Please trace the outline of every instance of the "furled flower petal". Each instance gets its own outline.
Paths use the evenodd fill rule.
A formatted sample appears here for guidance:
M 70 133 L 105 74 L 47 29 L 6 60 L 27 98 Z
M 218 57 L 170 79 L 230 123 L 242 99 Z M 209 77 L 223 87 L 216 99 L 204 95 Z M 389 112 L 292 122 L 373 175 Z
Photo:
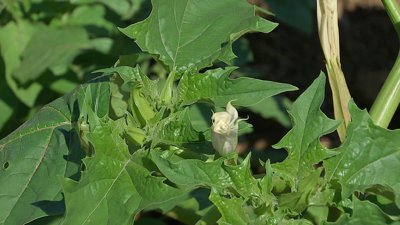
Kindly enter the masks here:
M 218 151 L 221 156 L 225 156 L 232 152 L 236 149 L 238 141 L 238 122 L 241 120 L 237 120 L 238 116 L 238 112 L 231 104 L 233 100 L 227 103 L 226 112 L 222 112 L 214 113 L 212 117 L 213 124 L 211 128 L 212 132 L 211 133 L 211 138 L 214 149 Z

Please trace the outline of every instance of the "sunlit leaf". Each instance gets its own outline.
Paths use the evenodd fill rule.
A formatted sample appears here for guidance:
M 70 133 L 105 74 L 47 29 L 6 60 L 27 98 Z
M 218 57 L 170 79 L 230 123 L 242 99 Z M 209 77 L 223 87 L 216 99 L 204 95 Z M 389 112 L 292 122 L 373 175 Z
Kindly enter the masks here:
M 340 125 L 341 121 L 331 120 L 324 115 L 320 109 L 324 96 L 325 80 L 325 76 L 322 72 L 320 75 L 306 91 L 293 103 L 293 109 L 289 113 L 292 119 L 293 127 L 278 144 L 275 145 L 274 148 L 285 148 L 288 152 L 288 156 L 283 162 L 274 164 L 272 166 L 275 172 L 289 181 L 293 190 L 297 190 L 300 181 L 311 174 L 314 170 L 313 165 L 318 163 L 324 159 L 337 154 L 337 152 L 332 151 L 322 146 L 319 140 L 321 136 L 332 132 Z
M 13 22 L 9 22 L 6 26 L 0 28 L 0 48 L 2 56 L 4 60 L 5 66 L 5 75 L 6 81 L 9 86 L 17 97 L 21 101 L 29 107 L 33 107 L 37 97 L 42 89 L 42 85 L 36 82 L 34 82 L 26 87 L 21 87 L 14 79 L 12 75 L 13 71 L 18 68 L 21 63 L 21 55 L 32 36 L 37 30 L 41 29 L 44 25 L 40 23 L 32 23 L 22 19 L 17 23 Z M 20 41 L 15 41 L 17 39 Z
M 120 30 L 129 37 L 135 39 L 141 49 L 152 54 L 170 71 L 176 67 L 177 74 L 181 74 L 188 70 L 194 72 L 211 65 L 217 60 L 229 63 L 235 56 L 232 51 L 232 42 L 244 34 L 250 32 L 262 32 L 267 33 L 273 30 L 277 24 L 273 23 L 254 15 L 255 11 L 254 7 L 245 1 L 230 0 L 208 1 L 170 0 L 168 1 L 156 0 L 152 0 L 153 10 L 150 16 L 145 20 Z
M 189 105 L 200 100 L 215 103 L 215 107 L 224 107 L 231 100 L 236 100 L 231 104 L 243 106 L 251 106 L 267 98 L 285 91 L 297 90 L 297 88 L 290 85 L 267 81 L 262 81 L 250 78 L 229 79 L 228 76 L 237 67 L 226 67 L 217 69 L 209 70 L 204 73 L 189 75 L 185 74 L 180 81 L 178 87 L 178 94 L 175 102 L 182 102 L 181 105 Z
M 365 189 L 377 184 L 385 184 L 390 185 L 397 194 L 397 203 L 399 206 L 400 200 L 400 176 L 393 176 L 393 171 L 400 171 L 400 130 L 388 130 L 375 125 L 366 111 L 358 109 L 352 100 L 349 105 L 349 109 L 352 117 L 352 121 L 349 126 L 346 132 L 347 136 L 346 140 L 341 147 L 336 149 L 338 155 L 330 159 L 326 160 L 324 164 L 327 170 L 326 175 L 327 182 L 333 179 L 338 179 L 342 186 L 343 190 L 343 197 L 348 195 L 354 191 L 359 191 L 364 192 Z
M 69 179 L 62 180 L 62 184 L 65 196 L 66 204 L 66 215 L 63 224 L 87 224 L 91 223 L 104 224 L 132 224 L 137 213 L 149 205 L 161 203 L 168 201 L 179 196 L 186 195 L 186 191 L 166 185 L 163 182 L 166 178 L 151 176 L 155 166 L 148 151 L 142 149 L 137 151 L 131 156 L 125 141 L 121 136 L 125 125 L 116 121 L 111 120 L 106 117 L 102 118 L 97 117 L 94 113 L 89 111 L 90 132 L 89 139 L 95 150 L 95 156 L 84 159 L 85 169 L 79 182 Z
M 333 222 L 326 222 L 323 224 L 340 225 L 349 225 L 370 224 L 382 225 L 391 224 L 399 224 L 399 221 L 394 221 L 390 219 L 388 215 L 382 212 L 380 208 L 376 205 L 368 201 L 360 201 L 357 197 L 353 196 L 352 201 L 353 207 L 353 213 L 354 214 L 350 215 L 346 213 L 341 216 L 337 221 Z
M 90 48 L 89 39 L 87 32 L 83 28 L 70 26 L 72 27 L 57 28 L 47 27 L 41 29 L 34 33 L 22 54 L 23 59 L 20 65 L 13 71 L 13 75 L 20 83 L 25 84 L 36 79 L 48 68 L 54 66 L 62 66 L 66 70 L 68 65 L 72 62 L 77 55 L 81 53 L 83 49 Z

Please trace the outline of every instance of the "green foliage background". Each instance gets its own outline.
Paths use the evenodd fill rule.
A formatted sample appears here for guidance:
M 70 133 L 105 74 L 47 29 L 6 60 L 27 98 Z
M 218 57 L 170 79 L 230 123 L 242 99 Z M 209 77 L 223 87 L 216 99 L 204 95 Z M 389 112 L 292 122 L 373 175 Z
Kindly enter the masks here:
M 0 107 L 2 114 L 0 121 L 0 138 L 4 137 L 33 115 L 43 106 L 53 100 L 72 91 L 80 84 L 96 77 L 91 72 L 97 69 L 110 67 L 117 61 L 120 55 L 138 53 L 139 49 L 133 41 L 120 33 L 116 27 L 125 27 L 148 16 L 151 9 L 151 2 L 147 0 L 116 0 L 112 1 L 94 0 L 49 1 L 45 0 L 5 0 L 0 2 L 0 51 L 1 55 L 0 66 Z M 146 59 L 146 55 L 142 53 L 142 61 Z
M 53 100 L 71 91 L 80 84 L 96 77 L 91 72 L 101 68 L 111 67 L 118 59 L 120 55 L 132 54 L 141 52 L 136 43 L 119 32 L 117 27 L 124 27 L 144 19 L 151 13 L 151 0 L 1 0 L 0 5 L 0 106 L 2 114 L 0 118 L 0 139 L 6 136 L 31 117 L 42 107 Z M 288 1 L 266 0 L 275 14 L 277 19 L 307 33 L 312 31 L 311 15 L 316 3 L 312 0 L 304 0 L 297 2 Z M 271 98 L 250 109 L 266 118 L 274 118 L 287 127 L 290 122 L 284 112 L 271 106 L 282 99 Z M 241 66 L 251 62 L 253 58 L 248 41 L 242 38 L 234 43 L 233 49 L 238 58 L 233 60 L 233 65 Z M 146 72 L 150 69 L 160 77 L 164 77 L 164 73 L 157 65 L 149 69 L 151 56 L 146 53 L 142 53 L 138 61 L 141 65 L 141 69 Z M 251 74 L 257 74 L 257 70 L 238 70 L 233 72 L 237 76 L 245 76 Z M 285 10 L 296 6 L 295 15 L 289 14 Z M 266 111 L 265 107 L 272 108 Z
M 240 76 L 247 74 L 234 66 L 225 66 L 235 57 L 236 51 L 248 57 L 233 61 L 233 65 L 241 65 L 251 61 L 251 52 L 245 39 L 238 39 L 247 32 L 270 33 L 277 25 L 254 14 L 256 8 L 240 0 L 201 1 L 197 2 L 185 0 L 154 0 L 152 14 L 147 18 L 150 1 L 114 1 L 78 0 L 74 1 L 8 1 L 2 3 L 0 37 L 2 68 L 5 72 L 0 105 L 4 110 L 4 117 L 0 125 L 5 134 L 13 122 L 31 118 L 11 134 L 0 141 L 0 183 L 0 219 L 1 224 L 45 223 L 78 224 L 132 224 L 140 211 L 157 209 L 164 214 L 176 206 L 193 209 L 197 217 L 203 216 L 212 203 L 221 215 L 220 224 L 399 224 L 400 179 L 395 175 L 399 168 L 399 130 L 391 131 L 374 125 L 367 112 L 359 109 L 352 100 L 349 104 L 352 121 L 347 129 L 347 137 L 340 147 L 331 150 L 321 145 L 320 137 L 335 131 L 341 122 L 328 118 L 320 109 L 323 102 L 326 79 L 325 74 L 321 73 L 291 106 L 289 122 L 276 102 L 283 99 L 269 97 L 283 92 L 296 90 L 294 86 L 244 77 L 230 80 L 229 75 Z M 204 117 L 205 105 L 193 103 L 212 103 L 217 107 L 225 106 L 233 98 L 236 106 L 246 106 L 263 117 L 273 117 L 288 128 L 292 123 L 292 128 L 273 148 L 287 150 L 288 157 L 277 163 L 259 160 L 266 173 L 253 175 L 251 168 L 252 153 L 241 159 L 239 165 L 228 165 L 223 162 L 236 157 L 236 153 L 212 160 L 215 152 L 210 144 L 209 115 Z M 170 73 L 167 82 L 149 79 L 150 69 L 161 78 Z M 282 5 L 286 8 L 292 4 L 288 1 L 270 1 L 271 8 Z M 252 126 L 243 121 L 239 128 L 239 134 L 247 133 Z M 311 1 L 298 1 L 305 11 L 312 8 Z M 282 20 L 307 32 L 307 28 L 298 26 L 290 19 L 278 16 Z M 128 128 L 136 128 L 136 139 L 130 141 Z M 155 113 L 148 119 L 144 118 L 138 123 L 138 116 L 147 112 Z M 116 25 L 127 36 L 137 41 L 137 46 L 118 32 Z M 138 56 L 121 56 L 138 52 L 138 46 L 144 51 Z M 210 68 L 217 60 L 223 68 Z M 94 70 L 105 73 L 97 77 L 90 72 Z M 150 68 L 150 56 L 158 63 Z M 198 207 L 205 198 L 208 202 L 204 208 Z M 179 79 L 179 85 L 173 86 L 173 78 Z M 138 95 L 128 95 L 138 88 Z M 49 100 L 63 96 L 42 107 Z M 216 12 L 225 16 L 215 17 Z M 204 45 L 209 47 L 198 52 Z

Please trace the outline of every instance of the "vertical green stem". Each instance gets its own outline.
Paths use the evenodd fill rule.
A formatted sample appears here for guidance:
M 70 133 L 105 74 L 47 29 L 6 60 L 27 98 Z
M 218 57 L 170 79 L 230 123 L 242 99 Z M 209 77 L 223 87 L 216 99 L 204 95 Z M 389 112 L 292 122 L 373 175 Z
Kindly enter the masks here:
M 385 128 L 388 126 L 400 102 L 400 54 L 399 54 L 391 71 L 375 101 L 370 111 L 371 117 L 375 124 Z M 396 0 L 382 0 L 386 10 L 394 26 L 400 39 L 400 8 Z
M 383 5 L 384 5 L 387 12 L 394 26 L 399 37 L 400 37 L 400 8 L 396 0 L 382 0 Z
M 216 223 L 221 217 L 221 215 L 219 211 L 216 206 L 213 206 L 196 224 L 197 225 L 212 225 Z

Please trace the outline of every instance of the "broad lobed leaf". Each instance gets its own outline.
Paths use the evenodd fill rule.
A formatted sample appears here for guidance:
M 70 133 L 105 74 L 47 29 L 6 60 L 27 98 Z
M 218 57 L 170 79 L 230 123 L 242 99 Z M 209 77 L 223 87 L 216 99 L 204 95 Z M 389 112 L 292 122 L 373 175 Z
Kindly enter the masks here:
M 250 220 L 249 216 L 245 213 L 245 208 L 241 207 L 246 203 L 246 199 L 242 197 L 225 197 L 222 195 L 217 191 L 213 189 L 212 190 L 209 199 L 213 202 L 220 212 L 222 216 L 220 220 L 219 219 L 219 224 L 227 224 L 244 225 L 249 224 Z
M 0 213 L 0 224 L 23 224 L 39 217 L 50 215 L 62 214 L 65 210 L 61 187 L 57 177 L 62 176 L 78 180 L 81 161 L 85 153 L 81 150 L 78 133 L 74 128 L 74 124 L 81 115 L 82 106 L 86 97 L 90 106 L 99 117 L 108 114 L 108 101 L 109 97 L 108 78 L 103 76 L 79 87 L 73 92 L 43 107 L 39 112 L 23 125 L 7 137 L 0 141 L 0 162 L 3 167 L 0 171 Z
M 89 115 L 90 131 L 89 139 L 95 149 L 95 153 L 93 157 L 85 158 L 84 161 L 86 168 L 82 175 L 82 179 L 78 182 L 68 179 L 63 179 L 62 183 L 66 204 L 66 214 L 63 224 L 86 224 L 90 223 L 105 224 L 132 224 L 137 213 L 149 205 L 161 203 L 171 200 L 175 198 L 187 195 L 186 191 L 176 188 L 164 184 L 165 178 L 151 176 L 151 173 L 156 169 L 148 150 L 141 149 L 130 155 L 128 147 L 121 135 L 126 125 L 123 119 L 115 121 L 111 120 L 106 117 L 100 118 L 89 110 Z
M 232 104 L 243 106 L 251 106 L 269 97 L 287 91 L 297 90 L 297 88 L 291 85 L 267 81 L 261 81 L 256 79 L 248 78 L 229 79 L 228 76 L 237 67 L 225 67 L 206 71 L 205 73 L 191 74 L 184 74 L 178 86 L 175 102 L 181 102 L 181 105 L 189 105 L 201 100 L 215 103 L 215 107 L 225 107 L 230 100 L 238 99 Z
M 229 192 L 237 193 L 246 198 L 253 196 L 261 199 L 261 191 L 257 184 L 257 180 L 253 178 L 249 170 L 250 168 L 250 155 L 248 155 L 241 165 L 235 166 L 226 166 L 223 162 L 234 157 L 234 153 L 224 157 L 222 157 L 212 162 L 205 162 L 195 159 L 189 159 L 174 163 L 160 157 L 154 152 L 152 152 L 153 158 L 161 172 L 171 181 L 177 184 L 182 184 L 192 186 L 205 186 L 214 188 L 223 194 Z
M 21 56 L 25 49 L 32 35 L 38 30 L 42 29 L 44 25 L 39 23 L 32 23 L 26 20 L 21 19 L 18 23 L 10 22 L 6 25 L 0 28 L 0 49 L 2 57 L 4 61 L 5 67 L 5 76 L 7 84 L 18 98 L 21 101 L 29 107 L 33 107 L 35 103 L 36 99 L 43 87 L 42 85 L 37 82 L 33 82 L 25 87 L 21 87 L 13 77 L 12 75 L 13 71 L 21 65 Z M 19 41 L 14 41 L 17 36 Z
M 133 81 L 136 82 L 142 82 L 144 83 L 143 87 L 145 94 L 146 94 L 150 96 L 154 99 L 158 97 L 159 93 L 158 92 L 158 85 L 157 87 L 158 80 L 153 81 L 148 78 L 148 76 L 143 73 L 140 69 L 139 65 L 138 64 L 135 68 L 128 66 L 123 65 L 113 68 L 101 69 L 93 72 L 95 73 L 99 72 L 106 73 L 111 73 L 115 72 L 119 74 L 122 79 L 124 83 L 122 84 L 126 84 Z
M 326 168 L 326 177 L 327 181 L 334 179 L 338 179 L 342 186 L 343 191 L 342 194 L 345 197 L 356 191 L 364 192 L 366 189 L 378 184 L 383 185 L 390 185 L 397 194 L 396 199 L 398 206 L 400 202 L 400 178 L 397 173 L 400 169 L 400 130 L 388 130 L 374 125 L 366 110 L 359 110 L 352 100 L 349 104 L 349 110 L 352 117 L 352 121 L 346 131 L 346 139 L 342 146 L 336 149 L 338 155 L 332 158 L 325 160 L 324 164 Z
M 245 1 L 237 0 L 202 1 L 174 0 L 165 1 L 159 0 L 152 0 L 153 8 L 151 15 L 145 20 L 120 30 L 129 37 L 135 39 L 141 49 L 152 54 L 166 67 L 167 71 L 171 71 L 176 67 L 177 74 L 181 74 L 187 71 L 195 72 L 210 65 L 217 60 L 229 63 L 235 56 L 232 51 L 231 43 L 244 34 L 250 32 L 262 32 L 267 33 L 273 30 L 277 25 L 254 15 L 255 11 L 254 7 Z
M 400 224 L 399 221 L 394 221 L 386 214 L 376 205 L 368 201 L 360 201 L 357 197 L 353 196 L 352 199 L 352 206 L 353 212 L 351 216 L 346 213 L 341 215 L 337 221 L 333 222 L 326 222 L 322 224 L 339 225 L 347 225 L 370 224 L 382 225 L 391 224 Z
M 13 73 L 14 77 L 22 84 L 26 84 L 30 81 L 37 79 L 47 68 L 63 70 L 63 72 L 67 70 L 69 65 L 77 55 L 79 55 L 84 48 L 91 48 L 88 35 L 84 28 L 74 27 L 70 27 L 59 28 L 45 27 L 39 30 L 31 37 L 30 41 L 27 45 L 22 54 L 23 59 L 20 65 Z
M 278 144 L 275 145 L 274 148 L 285 148 L 288 152 L 288 157 L 281 163 L 277 163 L 272 165 L 275 172 L 289 181 L 291 185 L 292 190 L 297 190 L 300 181 L 310 175 L 314 171 L 313 164 L 317 164 L 321 161 L 338 153 L 330 150 L 322 146 L 319 140 L 321 136 L 332 132 L 340 125 L 341 121 L 337 121 L 329 119 L 319 110 L 324 97 L 325 76 L 322 72 L 320 75 L 306 91 L 293 103 L 293 109 L 289 113 L 292 119 L 293 127 Z

